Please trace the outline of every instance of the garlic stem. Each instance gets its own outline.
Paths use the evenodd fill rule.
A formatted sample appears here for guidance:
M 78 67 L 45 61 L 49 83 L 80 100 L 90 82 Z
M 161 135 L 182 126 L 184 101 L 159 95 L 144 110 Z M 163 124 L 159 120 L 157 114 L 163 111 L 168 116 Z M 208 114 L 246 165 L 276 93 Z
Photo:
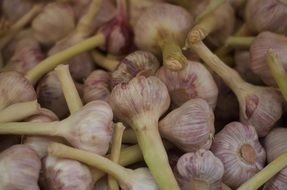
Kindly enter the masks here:
M 163 65 L 167 67 L 168 69 L 177 71 L 183 69 L 187 63 L 187 59 L 183 54 L 181 48 L 173 39 L 168 39 L 168 38 L 166 39 L 160 39 L 159 41 L 159 45 L 162 51 L 163 61 Z
M 285 99 L 286 102 L 287 100 L 287 75 L 285 70 L 281 63 L 278 59 L 277 55 L 272 48 L 267 51 L 267 63 L 270 69 L 271 73 L 277 84 L 281 92 Z
M 75 30 L 75 33 L 82 36 L 82 38 L 86 38 L 87 37 L 91 34 L 92 30 L 91 29 L 96 16 L 98 13 L 101 7 L 102 1 L 104 0 L 92 0 L 89 5 L 88 9 L 85 15 L 83 15 L 79 21 L 79 22 Z
M 121 123 L 117 123 L 114 129 L 114 131 L 111 148 L 111 153 L 110 160 L 116 163 L 120 162 L 119 161 L 121 150 L 122 139 L 123 133 L 125 129 L 124 125 Z M 108 176 L 108 189 L 111 190 L 119 190 L 119 186 L 116 180 L 112 176 Z
M 6 122 L 19 121 L 24 119 L 32 115 L 34 115 L 38 113 L 40 109 L 40 106 L 36 100 L 32 101 L 26 102 L 24 102 L 13 104 L 0 111 L 0 122 Z
M 109 58 L 103 55 L 99 52 L 96 50 L 95 50 L 91 53 L 93 58 L 93 59 L 96 64 L 97 65 L 104 68 L 105 69 L 109 71 L 114 71 L 117 67 L 119 65 L 119 61 L 117 59 Z
M 58 157 L 75 160 L 82 162 L 86 164 L 97 168 L 105 172 L 119 180 L 119 182 L 124 184 L 128 184 L 130 177 L 131 174 L 132 176 L 131 170 L 125 168 L 117 164 L 106 158 L 93 153 L 77 149 L 58 143 L 51 143 L 48 148 L 48 150 L 49 154 Z
M 239 36 L 229 36 L 227 40 L 225 45 L 228 47 L 233 48 L 244 48 L 249 49 L 250 46 L 255 39 L 255 37 Z
M 68 107 L 70 111 L 70 113 L 73 113 L 77 111 L 82 107 L 83 107 L 83 104 L 79 95 L 76 87 L 69 70 L 69 66 L 67 65 L 60 65 L 55 68 L 55 69 L 57 76 L 61 84 L 61 85 Z
M 191 183 L 191 189 L 194 190 L 209 190 L 210 188 L 208 183 L 204 181 L 199 179 L 200 180 L 193 179 Z
M 233 190 L 225 184 L 223 183 L 221 183 L 221 190 Z
M 131 129 L 127 129 L 129 130 L 125 130 L 123 136 L 123 143 L 128 143 L 135 144 L 137 143 L 137 139 L 135 134 L 133 130 Z
M 251 178 L 246 182 L 240 186 L 237 190 L 256 190 L 271 178 L 277 173 L 285 167 L 287 166 L 287 152 L 286 152 L 284 153 L 283 153 L 273 161 L 270 163 L 263 169 Z
M 286 5 L 287 5 L 287 0 L 279 0 L 280 2 Z
M 139 146 L 140 146 L 145 161 L 148 166 L 148 167 L 155 179 L 159 187 L 159 188 L 164 190 L 167 189 L 178 190 L 180 189 L 178 185 L 174 175 L 169 164 L 167 154 L 162 142 L 161 137 L 158 130 L 157 123 L 155 123 L 154 126 L 138 126 L 134 128 L 137 130 L 134 130 L 136 134 Z
M 201 14 L 197 16 L 196 21 L 195 19 L 195 23 L 201 22 L 199 21 L 208 15 L 213 12 L 220 6 L 224 3 L 225 3 L 226 0 L 210 0 L 209 4 L 207 6 Z
M 66 49 L 51 56 L 44 60 L 36 66 L 31 70 L 26 73 L 25 77 L 29 80 L 34 84 L 45 74 L 53 69 L 58 65 L 67 60 L 79 54 L 94 48 L 105 43 L 105 38 L 103 34 L 98 34 L 94 36 L 80 42 Z

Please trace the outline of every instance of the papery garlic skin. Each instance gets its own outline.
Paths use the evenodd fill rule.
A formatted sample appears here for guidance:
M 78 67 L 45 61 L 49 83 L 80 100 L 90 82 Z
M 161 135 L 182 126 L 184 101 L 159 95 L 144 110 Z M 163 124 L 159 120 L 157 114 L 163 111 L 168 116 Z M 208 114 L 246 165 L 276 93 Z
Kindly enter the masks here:
M 271 48 L 272 49 L 276 52 L 278 59 L 286 71 L 287 69 L 287 37 L 283 35 L 278 34 L 266 31 L 267 32 L 262 32 L 257 36 L 253 42 L 250 47 L 250 64 L 252 71 L 256 74 L 262 79 L 265 84 L 272 86 L 277 86 L 277 85 L 271 73 L 267 63 L 267 50 Z M 287 6 L 284 8 L 287 9 Z M 286 13 L 287 15 L 287 10 Z
M 51 45 L 63 38 L 75 28 L 75 16 L 72 8 L 69 4 L 65 3 L 60 3 L 54 2 L 46 5 L 43 11 L 33 20 L 32 25 L 34 35 L 36 39 L 40 42 L 45 45 Z
M 44 188 L 48 190 L 92 190 L 93 188 L 93 181 L 91 173 L 88 167 L 83 164 L 79 162 L 74 160 L 62 159 L 50 156 L 49 156 L 45 158 L 44 163 L 44 173 L 45 181 Z
M 165 83 L 169 91 L 171 97 L 172 103 L 176 108 L 181 105 L 190 99 L 199 98 L 206 100 L 211 107 L 215 108 L 217 100 L 218 93 L 218 89 L 216 84 L 212 76 L 208 70 L 200 63 L 195 61 L 188 61 L 187 65 L 183 70 L 179 71 L 172 71 L 162 66 L 157 72 L 156 76 L 160 79 Z
M 2 13 L 11 23 L 15 22 L 20 18 L 26 14 L 33 6 L 34 3 L 33 0 L 4 0 L 1 2 L 2 6 L 1 7 Z
M 245 19 L 248 29 L 254 32 L 254 33 L 258 33 L 264 31 L 269 31 L 278 33 L 287 34 L 287 20 L 285 19 L 287 16 L 287 4 L 282 2 L 285 2 L 281 0 L 247 0 L 245 11 Z
M 211 150 L 214 154 L 217 157 L 221 160 L 224 166 L 224 170 L 223 182 L 232 188 L 236 188 L 253 176 L 263 168 L 265 163 L 266 155 L 265 151 L 259 142 L 257 134 L 253 126 L 248 125 L 244 125 L 238 122 L 232 122 L 225 126 L 220 132 L 215 135 Z
M 181 190 L 187 190 L 191 189 L 193 185 L 196 181 L 200 181 L 207 185 L 210 190 L 217 190 L 221 189 L 221 182 L 224 172 L 224 168 L 223 164 L 220 159 L 214 156 L 211 151 L 201 149 L 193 153 L 187 153 L 180 157 L 177 163 L 177 178 L 180 184 Z
M 186 152 L 194 152 L 200 149 L 204 149 L 208 150 L 211 146 L 213 138 L 215 132 L 214 125 L 214 116 L 213 111 L 205 100 L 197 98 L 188 101 L 178 108 L 172 111 L 159 122 L 159 129 L 162 136 L 167 139 L 178 147 Z
M 146 51 L 139 50 L 132 53 L 127 56 L 122 60 L 121 61 L 116 70 L 112 72 L 111 77 L 111 83 L 112 87 L 113 87 L 120 83 L 127 82 L 128 82 L 137 75 L 139 74 L 147 77 L 151 75 L 154 75 L 157 70 L 158 69 L 160 64 L 157 58 L 151 53 L 147 51 Z
M 36 153 L 29 147 L 25 145 L 15 145 L 3 151 L 0 155 L 0 190 L 19 190 L 17 189 L 25 190 L 39 190 L 38 181 L 40 171 L 41 167 L 41 163 L 40 159 Z
M 84 83 L 83 92 L 83 100 L 87 103 L 96 100 L 100 100 L 107 101 L 110 95 L 110 74 L 107 72 L 103 70 L 96 70 L 92 72 L 85 81 Z

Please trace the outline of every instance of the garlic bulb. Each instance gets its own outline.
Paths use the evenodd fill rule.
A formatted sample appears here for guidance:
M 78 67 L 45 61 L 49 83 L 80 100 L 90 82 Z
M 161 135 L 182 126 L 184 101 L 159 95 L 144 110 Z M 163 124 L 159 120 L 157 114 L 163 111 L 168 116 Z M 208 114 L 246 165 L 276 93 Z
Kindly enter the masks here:
M 200 149 L 204 149 L 208 150 L 211 146 L 215 130 L 214 127 L 214 115 L 212 110 L 206 101 L 198 98 L 199 99 L 193 99 L 188 101 L 178 108 L 172 111 L 160 121 L 159 125 L 159 129 L 162 136 L 167 139 L 178 147 L 186 152 L 192 152 L 196 151 Z
M 48 190 L 52 189 L 59 190 L 92 190 L 93 186 L 93 181 L 91 173 L 88 167 L 78 161 L 58 158 L 50 156 L 49 156 L 45 158 L 44 163 L 44 175 L 45 181 L 44 188 Z
M 177 163 L 177 178 L 181 187 L 181 190 L 190 190 L 188 189 L 197 190 L 201 190 L 205 189 L 212 190 L 217 190 L 221 189 L 221 180 L 223 176 L 224 172 L 224 167 L 220 159 L 214 156 L 212 152 L 208 150 L 199 149 L 199 150 L 193 153 L 187 153 L 180 157 Z
M 30 190 L 39 190 L 38 181 L 40 171 L 41 167 L 41 162 L 37 154 L 32 149 L 25 145 L 15 145 L 0 153 L 0 189 L 5 190 L 15 189 Z
M 54 2 L 46 5 L 43 11 L 33 20 L 32 25 L 33 30 L 35 38 L 41 43 L 45 45 L 51 45 L 58 41 L 64 37 L 72 30 L 75 28 L 75 16 L 72 8 L 69 4 L 65 3 L 60 3 Z
M 128 82 L 134 77 L 139 74 L 142 75 L 147 76 L 154 75 L 157 70 L 158 69 L 160 64 L 156 57 L 151 53 L 150 52 L 138 50 L 130 54 L 120 61 L 120 63 L 115 71 L 112 72 L 111 77 L 111 85 L 112 87 L 116 86 L 116 85 L 124 82 Z
M 224 170 L 223 182 L 232 188 L 236 188 L 253 176 L 264 167 L 266 156 L 265 151 L 259 142 L 257 134 L 254 127 L 248 125 L 244 125 L 238 122 L 232 122 L 225 126 L 220 132 L 215 135 L 213 143 L 211 149 L 215 156 L 219 158 L 223 163 L 225 171 Z
M 247 0 L 245 11 L 245 19 L 248 29 L 254 32 L 255 33 L 257 33 L 265 31 L 269 31 L 277 33 L 287 34 L 287 22 L 285 18 L 286 18 L 287 14 L 287 5 L 286 1 L 282 0 Z
M 35 3 L 33 0 L 2 0 L 1 4 L 2 4 L 1 8 L 3 16 L 8 19 L 12 23 L 16 21 L 23 16 L 32 8 Z
M 13 71 L 7 71 L 9 72 L 4 72 L 0 73 L 0 90 L 1 94 L 0 99 L 0 109 L 2 109 L 12 104 L 17 103 L 34 100 L 36 99 L 36 93 L 34 89 L 32 84 L 21 74 L 17 72 Z
M 194 61 L 188 61 L 187 65 L 183 70 L 179 71 L 171 71 L 165 68 L 166 67 L 161 67 L 157 72 L 157 77 L 161 79 L 166 85 L 169 91 L 171 97 L 172 103 L 176 108 L 181 105 L 190 99 L 199 98 L 206 100 L 211 107 L 214 108 L 217 102 L 218 90 L 217 86 L 213 78 L 210 73 L 201 63 Z
M 261 32 L 255 39 L 252 44 L 250 48 L 250 64 L 252 71 L 260 77 L 263 81 L 265 83 L 268 85 L 276 86 L 276 83 L 272 76 L 269 68 L 267 62 L 267 50 L 271 48 L 277 53 L 279 60 L 282 64 L 286 71 L 287 69 L 287 53 L 286 55 L 287 49 L 287 37 L 283 35 L 278 34 L 266 31 L 267 32 Z M 287 10 L 287 5 L 286 8 Z
M 100 100 L 107 101 L 110 95 L 110 75 L 108 72 L 101 70 L 96 70 L 92 72 L 85 81 L 84 83 L 83 92 L 83 101 L 87 103 L 96 100 Z
M 6 65 L 5 64 L 4 70 L 13 70 L 24 74 L 35 66 L 43 60 L 45 56 L 41 49 L 40 45 L 35 39 L 31 38 L 25 38 L 18 41 L 17 42 L 15 46 L 14 54 Z

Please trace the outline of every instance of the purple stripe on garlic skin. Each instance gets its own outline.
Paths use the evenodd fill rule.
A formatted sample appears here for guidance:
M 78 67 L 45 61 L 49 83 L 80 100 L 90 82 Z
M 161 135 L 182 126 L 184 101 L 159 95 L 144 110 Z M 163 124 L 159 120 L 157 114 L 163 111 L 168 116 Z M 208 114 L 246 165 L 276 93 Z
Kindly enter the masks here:
M 217 190 L 221 189 L 221 182 L 224 172 L 224 167 L 221 160 L 214 156 L 211 151 L 201 149 L 193 153 L 187 153 L 180 157 L 177 164 L 176 176 L 182 190 L 201 190 L 205 189 L 212 190 Z
M 111 83 L 112 87 L 113 87 L 120 83 L 124 82 L 128 82 L 137 75 L 139 74 L 147 77 L 151 75 L 154 75 L 159 67 L 160 64 L 156 57 L 151 53 L 147 51 L 143 51 L 139 50 L 130 54 L 123 59 L 120 63 L 116 70 L 112 72 L 111 79 Z
M 159 129 L 162 136 L 167 139 L 178 147 L 186 152 L 194 152 L 200 149 L 204 149 L 208 150 L 211 146 L 215 130 L 214 127 L 214 116 L 213 111 L 205 100 L 197 98 L 188 101 L 178 108 L 172 111 L 159 122 Z
M 287 19 L 286 21 L 287 13 L 287 2 L 284 0 L 247 0 L 245 12 L 245 19 L 248 29 L 254 32 L 254 33 L 258 33 L 264 31 L 269 31 L 278 33 L 287 34 Z
M 237 188 L 248 179 L 253 176 L 264 167 L 266 156 L 265 151 L 259 142 L 257 134 L 255 128 L 249 125 L 244 125 L 238 122 L 232 122 L 225 126 L 220 132 L 215 135 L 211 150 L 217 158 L 218 157 L 223 163 L 225 171 L 223 178 L 223 182 L 232 188 Z
M 91 173 L 88 167 L 81 163 L 77 161 L 73 160 L 62 159 L 50 156 L 49 156 L 45 158 L 44 163 L 44 177 L 45 181 L 42 185 L 45 190 L 49 190 L 53 189 L 58 190 L 92 190 L 93 188 L 93 184 L 94 184 Z
M 181 105 L 190 99 L 197 98 L 201 98 L 207 101 L 209 105 L 213 108 L 215 108 L 217 100 L 218 93 L 218 89 L 216 84 L 211 74 L 201 63 L 193 61 L 188 61 L 187 65 L 183 70 L 179 71 L 171 71 L 165 67 L 161 67 L 157 72 L 157 77 L 166 84 L 170 94 L 173 106 L 177 107 Z
M 36 153 L 36 152 L 26 145 L 15 145 L 3 151 L 0 155 L 0 190 L 14 190 L 18 189 L 25 190 L 39 190 L 38 181 L 40 171 L 41 167 L 41 163 L 40 159 Z
M 277 86 L 277 85 L 271 74 L 270 70 L 267 63 L 267 50 L 271 48 L 275 51 L 280 62 L 287 71 L 287 37 L 283 35 L 278 34 L 266 31 L 267 32 L 261 32 L 255 39 L 251 45 L 250 50 L 250 64 L 252 71 L 256 74 L 262 79 L 264 83 L 270 86 Z M 285 7 L 286 11 L 286 15 L 287 13 L 287 6 Z

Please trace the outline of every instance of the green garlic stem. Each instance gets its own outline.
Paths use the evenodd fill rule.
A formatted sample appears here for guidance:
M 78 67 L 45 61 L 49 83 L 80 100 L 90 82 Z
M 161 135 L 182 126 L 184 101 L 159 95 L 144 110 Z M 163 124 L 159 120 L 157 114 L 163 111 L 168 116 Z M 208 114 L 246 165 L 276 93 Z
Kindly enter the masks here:
M 267 52 L 267 62 L 270 69 L 271 73 L 277 84 L 281 92 L 285 99 L 286 102 L 287 100 L 287 76 L 286 72 L 284 68 L 278 59 L 276 53 L 271 49 L 270 48 Z
M 287 152 L 286 152 L 282 154 L 270 163 L 263 169 L 247 181 L 238 188 L 237 190 L 256 190 L 281 170 L 285 167 L 287 166 Z
M 123 133 L 125 129 L 124 125 L 121 123 L 117 123 L 115 126 L 113 136 L 111 148 L 111 151 L 110 160 L 114 162 L 114 163 L 118 163 L 120 158 L 121 149 L 122 139 Z M 109 175 L 108 178 L 108 189 L 111 190 L 119 190 L 119 186 L 117 182 L 113 177 Z
M 249 49 L 250 46 L 255 39 L 255 37 L 243 36 L 232 36 L 228 37 L 228 38 L 226 42 L 226 46 L 228 47 L 235 48 L 244 48 Z
M 123 136 L 123 143 L 136 144 L 137 142 L 137 138 L 134 131 L 131 129 L 127 129 L 129 130 L 125 130 Z
M 26 73 L 25 77 L 29 80 L 34 84 L 44 75 L 48 72 L 52 70 L 58 65 L 65 61 L 66 61 L 71 58 L 84 52 L 92 49 L 105 43 L 105 38 L 103 34 L 98 34 L 94 36 L 80 42 L 66 49 L 51 56 L 44 60 L 36 66 L 31 70 Z
M 96 64 L 97 65 L 104 68 L 105 69 L 109 71 L 114 71 L 118 66 L 120 62 L 116 59 L 109 58 L 101 54 L 101 53 L 96 50 L 95 50 L 91 53 L 93 58 L 93 59 Z
M 195 20 L 195 23 L 201 22 L 199 21 L 202 19 L 213 12 L 225 2 L 227 0 L 210 0 L 209 3 L 203 12 L 199 15 L 197 17 Z
M 77 111 L 84 106 L 83 105 L 83 104 L 80 97 L 76 87 L 69 70 L 69 66 L 67 65 L 60 65 L 55 68 L 55 69 L 57 76 L 61 84 L 62 90 L 68 106 L 70 113 L 73 113 Z
M 11 105 L 7 107 L 0 111 L 0 122 L 7 122 L 20 121 L 28 117 L 36 114 L 39 113 L 40 109 L 40 106 L 36 100 L 33 101 L 17 103 Z

